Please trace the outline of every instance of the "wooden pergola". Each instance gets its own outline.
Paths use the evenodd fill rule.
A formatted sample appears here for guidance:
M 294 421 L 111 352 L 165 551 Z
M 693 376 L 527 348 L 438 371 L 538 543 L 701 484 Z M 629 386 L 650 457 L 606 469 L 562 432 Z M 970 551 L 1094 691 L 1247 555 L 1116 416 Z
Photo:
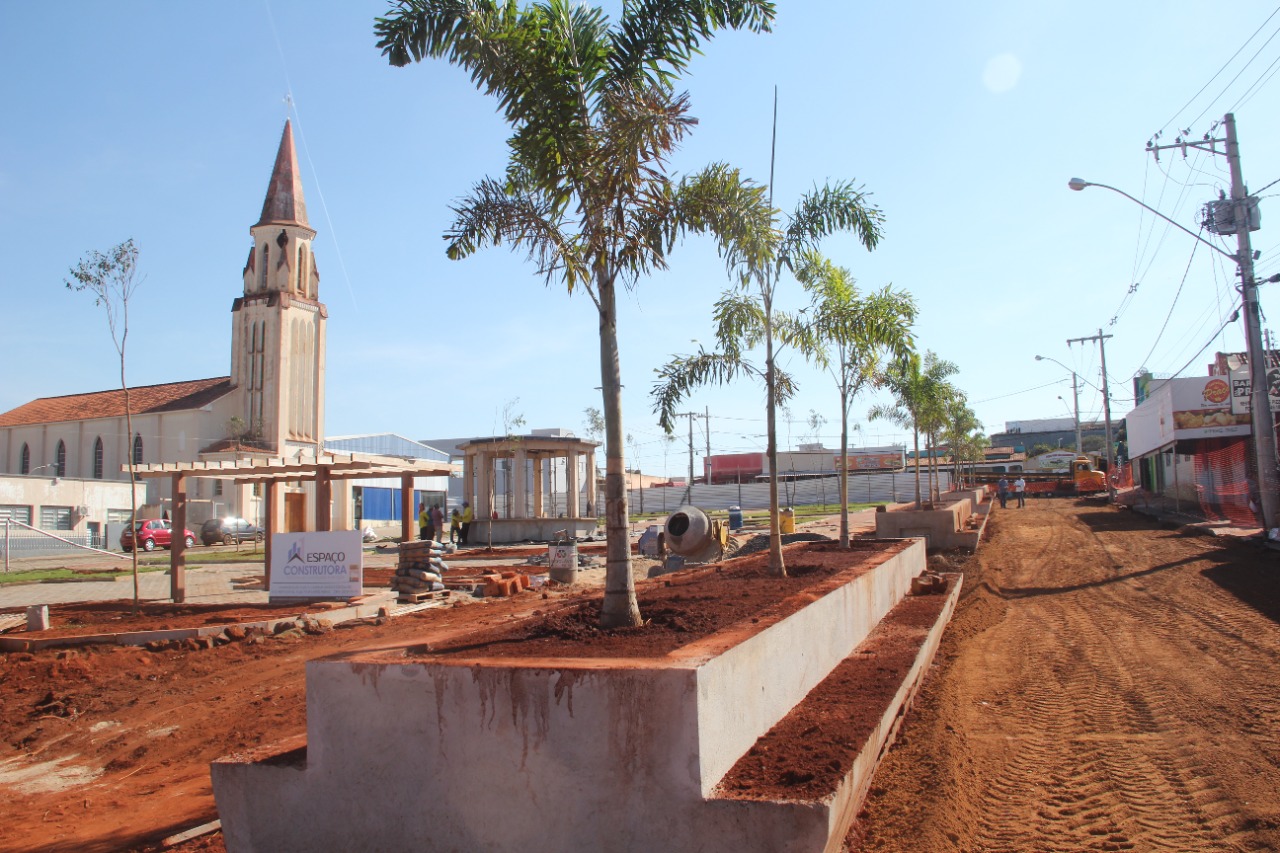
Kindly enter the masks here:
M 416 518 L 413 503 L 413 482 L 415 477 L 450 476 L 458 471 L 459 465 L 444 462 L 356 453 L 325 452 L 314 456 L 287 456 L 253 457 L 230 460 L 148 463 L 134 466 L 138 478 L 171 477 L 172 489 L 171 525 L 179 532 L 172 540 L 170 556 L 171 596 L 175 602 L 185 602 L 185 537 L 181 534 L 186 528 L 188 477 L 209 478 L 264 484 L 265 506 L 264 556 L 265 560 L 264 583 L 270 589 L 271 537 L 280 484 L 289 481 L 312 481 L 316 482 L 315 531 L 330 531 L 332 515 L 332 482 L 338 480 L 399 477 L 401 486 L 402 540 L 412 540 Z M 128 466 L 122 466 L 122 471 L 127 474 Z

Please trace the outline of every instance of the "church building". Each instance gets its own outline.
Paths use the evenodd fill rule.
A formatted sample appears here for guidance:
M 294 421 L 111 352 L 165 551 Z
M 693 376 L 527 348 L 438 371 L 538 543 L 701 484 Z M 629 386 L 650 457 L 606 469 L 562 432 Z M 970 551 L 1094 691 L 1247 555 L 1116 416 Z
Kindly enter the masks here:
M 135 463 L 207 462 L 272 457 L 316 456 L 323 450 L 324 416 L 326 308 L 319 298 L 319 274 L 311 248 L 316 233 L 309 225 L 291 126 L 286 122 L 259 219 L 250 229 L 253 241 L 243 272 L 243 289 L 231 305 L 230 375 L 130 388 L 133 434 L 127 429 L 124 393 L 119 389 L 36 399 L 0 415 L 0 475 L 10 475 L 0 489 L 0 514 L 34 525 L 57 515 L 56 529 L 97 532 L 106 522 L 128 522 L 128 490 L 90 489 L 94 481 L 129 481 L 124 467 L 131 455 Z M 214 516 L 239 515 L 255 521 L 262 519 L 261 484 L 195 476 L 187 487 L 190 524 Z M 314 506 L 314 484 L 297 482 L 284 484 L 279 520 L 309 517 Z M 167 478 L 142 479 L 138 494 L 146 514 L 160 515 L 171 497 Z M 66 490 L 79 482 L 80 492 Z M 46 503 L 58 512 L 46 514 Z

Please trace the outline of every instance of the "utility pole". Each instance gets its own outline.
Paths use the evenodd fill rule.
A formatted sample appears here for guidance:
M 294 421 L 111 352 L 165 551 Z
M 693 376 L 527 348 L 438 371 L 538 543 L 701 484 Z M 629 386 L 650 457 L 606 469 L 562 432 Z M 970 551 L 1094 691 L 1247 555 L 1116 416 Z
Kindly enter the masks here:
M 1113 484 L 1114 462 L 1114 450 L 1109 398 L 1109 385 L 1105 357 L 1105 341 L 1113 335 L 1104 335 L 1100 327 L 1097 335 L 1067 340 L 1068 346 L 1074 343 L 1080 343 L 1098 341 L 1101 355 L 1102 381 L 1107 467 L 1106 478 L 1109 496 L 1113 501 L 1115 497 L 1115 488 Z M 1075 376 L 1073 371 L 1073 388 Z M 1079 435 L 1077 430 L 1077 441 Z
M 1082 438 L 1079 411 L 1078 386 L 1078 378 L 1076 372 L 1072 370 L 1074 413 L 1074 421 L 1075 447 L 1077 455 L 1083 455 Z
M 1188 147 L 1219 155 L 1218 143 L 1225 142 L 1231 179 L 1230 206 L 1230 221 L 1237 239 L 1237 253 L 1233 256 L 1209 242 L 1209 245 L 1236 261 L 1239 271 L 1250 385 L 1250 409 L 1258 504 L 1264 529 L 1268 532 L 1277 526 L 1280 497 L 1277 492 L 1277 452 L 1274 417 L 1269 400 L 1268 353 L 1263 347 L 1260 314 L 1253 263 L 1254 259 L 1249 236 L 1254 219 L 1253 212 L 1258 200 L 1249 196 L 1243 178 L 1234 114 L 1224 115 L 1225 141 L 1205 133 L 1204 140 L 1188 140 L 1181 134 L 1173 145 L 1159 145 L 1149 142 L 1147 148 L 1158 160 L 1160 150 L 1180 148 L 1185 158 Z M 1223 231 L 1208 225 L 1210 232 L 1228 235 L 1232 230 Z
M 1250 405 L 1260 506 L 1265 533 L 1277 525 L 1277 452 L 1273 414 L 1270 405 L 1267 354 L 1262 345 L 1260 309 L 1255 280 L 1250 235 L 1251 214 L 1247 190 L 1244 185 L 1234 115 L 1229 113 L 1225 116 L 1227 155 L 1232 183 L 1231 198 L 1234 203 L 1234 219 L 1237 229 L 1238 259 L 1246 331 L 1247 353 L 1251 383 Z

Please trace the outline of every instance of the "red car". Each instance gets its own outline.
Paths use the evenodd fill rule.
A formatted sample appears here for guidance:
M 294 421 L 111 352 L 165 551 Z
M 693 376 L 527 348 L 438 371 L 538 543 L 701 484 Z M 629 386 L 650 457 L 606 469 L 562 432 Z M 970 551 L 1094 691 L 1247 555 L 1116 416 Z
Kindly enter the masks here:
M 139 520 L 136 527 L 138 540 L 142 549 L 149 552 L 157 547 L 171 548 L 172 542 L 172 529 L 170 521 L 162 519 Z M 120 542 L 121 548 L 126 552 L 132 551 L 134 546 L 134 531 L 126 529 L 121 533 Z M 184 530 L 185 547 L 190 548 L 195 544 L 195 538 L 192 532 L 188 530 Z

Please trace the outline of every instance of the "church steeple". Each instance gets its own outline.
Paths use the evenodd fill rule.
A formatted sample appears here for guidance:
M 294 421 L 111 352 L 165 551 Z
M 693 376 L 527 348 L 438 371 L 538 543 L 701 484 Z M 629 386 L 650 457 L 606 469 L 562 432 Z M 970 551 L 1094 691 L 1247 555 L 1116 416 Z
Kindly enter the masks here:
M 282 455 L 291 447 L 318 447 L 323 433 L 326 307 L 319 300 L 319 274 L 310 248 L 317 233 L 309 226 L 290 123 L 286 121 L 259 221 L 249 229 L 254 241 L 243 272 L 244 295 L 233 302 L 232 380 L 243 395 L 240 417 L 260 439 Z
M 309 228 L 301 180 L 290 122 L 286 120 L 260 219 L 256 225 L 279 224 L 296 225 Z

